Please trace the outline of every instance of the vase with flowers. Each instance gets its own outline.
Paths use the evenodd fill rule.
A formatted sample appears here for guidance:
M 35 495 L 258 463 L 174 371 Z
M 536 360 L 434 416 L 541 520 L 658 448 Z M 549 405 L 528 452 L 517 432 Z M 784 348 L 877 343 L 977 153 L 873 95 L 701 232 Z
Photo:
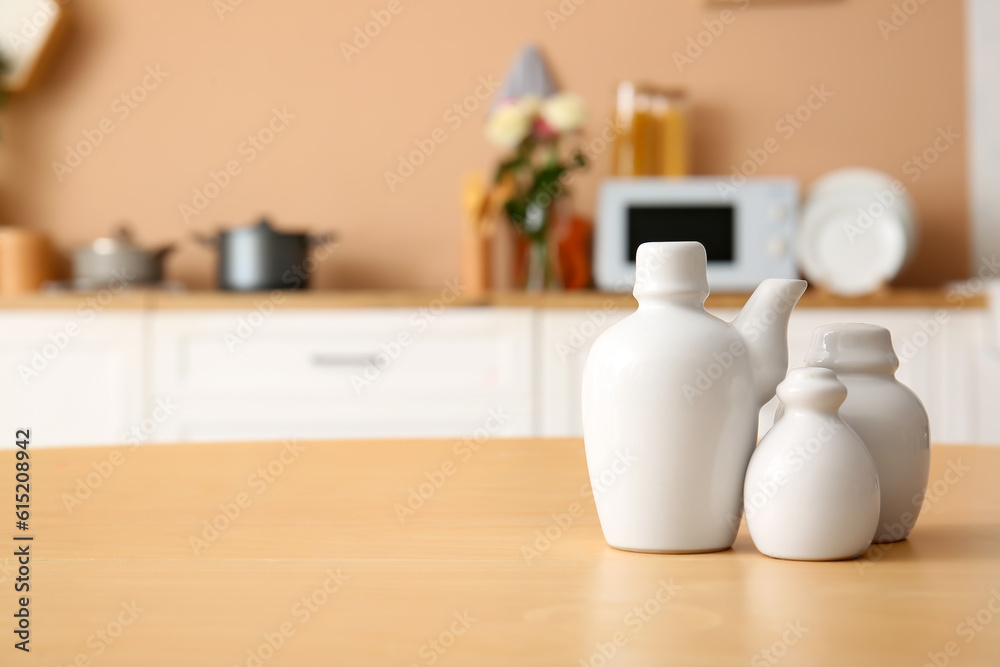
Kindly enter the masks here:
M 527 290 L 557 289 L 562 286 L 557 261 L 557 250 L 553 236 L 554 224 L 568 195 L 567 177 L 571 172 L 587 167 L 587 159 L 580 149 L 564 150 L 565 139 L 580 132 L 586 120 L 585 105 L 579 95 L 567 92 L 558 92 L 544 98 L 532 95 L 502 101 L 491 111 L 486 124 L 486 135 L 492 143 L 510 152 L 497 166 L 493 185 L 501 194 L 503 214 L 517 233 L 524 254 L 520 263 L 520 284 Z

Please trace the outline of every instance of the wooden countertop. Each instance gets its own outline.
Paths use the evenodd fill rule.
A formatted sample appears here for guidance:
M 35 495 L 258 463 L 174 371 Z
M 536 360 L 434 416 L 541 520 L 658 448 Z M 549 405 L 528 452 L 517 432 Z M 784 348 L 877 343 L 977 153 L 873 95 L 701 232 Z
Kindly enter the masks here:
M 589 490 L 582 442 L 575 440 L 490 440 L 481 445 L 443 441 L 390 441 L 220 444 L 36 450 L 30 453 L 32 483 L 31 552 L 31 653 L 12 649 L 13 558 L 2 561 L 4 665 L 58 665 L 452 665 L 925 665 L 931 655 L 954 665 L 996 665 L 1000 644 L 1000 449 L 935 446 L 927 505 L 908 541 L 874 548 L 855 562 L 814 563 L 778 561 L 758 554 L 743 527 L 734 549 L 714 554 L 675 556 L 626 553 L 604 543 Z M 14 454 L 0 452 L 0 497 L 7 504 L 4 554 L 13 552 Z
M 533 293 L 521 292 L 497 292 L 482 294 L 469 294 L 447 288 L 440 290 L 392 290 L 350 291 L 330 290 L 245 293 L 229 293 L 213 291 L 167 292 L 139 290 L 116 293 L 107 292 L 92 294 L 64 293 L 0 296 L 0 309 L 68 309 L 87 308 L 167 310 L 208 309 L 252 309 L 263 301 L 281 308 L 417 308 L 440 304 L 448 306 L 539 308 L 557 309 L 634 308 L 636 303 L 631 294 L 579 291 Z M 798 307 L 811 308 L 925 308 L 986 307 L 988 300 L 985 294 L 968 295 L 941 289 L 894 289 L 863 297 L 844 298 L 810 288 L 800 300 Z M 741 308 L 749 294 L 712 294 L 706 305 L 717 308 Z

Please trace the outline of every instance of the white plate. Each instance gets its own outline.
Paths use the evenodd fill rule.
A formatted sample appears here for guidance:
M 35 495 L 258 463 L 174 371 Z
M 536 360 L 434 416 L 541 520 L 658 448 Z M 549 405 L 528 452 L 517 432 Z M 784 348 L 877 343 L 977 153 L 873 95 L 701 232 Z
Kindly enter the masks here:
M 859 296 L 873 292 L 896 277 L 913 255 L 918 240 L 912 201 L 904 188 L 900 194 L 901 183 L 893 190 L 894 179 L 883 173 L 867 169 L 846 169 L 833 172 L 817 181 L 812 187 L 804 208 L 798 240 L 797 255 L 800 269 L 807 279 L 837 294 L 848 296 Z

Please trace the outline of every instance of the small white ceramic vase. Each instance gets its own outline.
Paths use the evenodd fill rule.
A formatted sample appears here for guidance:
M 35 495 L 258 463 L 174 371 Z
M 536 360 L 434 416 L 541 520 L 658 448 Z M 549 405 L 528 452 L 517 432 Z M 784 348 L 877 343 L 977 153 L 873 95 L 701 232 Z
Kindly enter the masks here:
M 880 506 L 879 485 L 875 464 L 863 441 L 837 414 L 848 392 L 832 370 L 808 367 L 792 370 L 777 388 L 777 394 L 784 407 L 784 414 L 763 438 L 751 458 L 744 485 L 744 511 L 753 542 L 761 552 L 771 557 L 796 560 L 839 560 L 857 557 L 869 547 L 876 530 Z
M 828 368 L 835 372 L 848 391 L 847 399 L 840 408 L 840 416 L 864 441 L 876 465 L 881 491 L 881 506 L 878 530 L 874 541 L 884 543 L 905 539 L 916 522 L 926 490 L 930 460 L 929 416 L 919 398 L 894 376 L 899 364 L 888 329 L 870 324 L 833 324 L 817 328 L 805 361 L 808 366 Z

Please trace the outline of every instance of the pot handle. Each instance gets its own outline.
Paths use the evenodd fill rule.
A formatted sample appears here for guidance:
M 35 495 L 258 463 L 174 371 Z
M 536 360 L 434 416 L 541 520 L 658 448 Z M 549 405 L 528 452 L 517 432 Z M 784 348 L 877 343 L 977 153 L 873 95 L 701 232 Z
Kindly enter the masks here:
M 217 236 L 209 236 L 199 232 L 193 232 L 192 236 L 196 242 L 211 248 L 218 248 L 219 243 Z
M 333 231 L 318 235 L 310 235 L 306 237 L 307 245 L 310 247 L 317 247 L 324 246 L 331 243 L 335 243 L 337 240 L 337 235 Z

